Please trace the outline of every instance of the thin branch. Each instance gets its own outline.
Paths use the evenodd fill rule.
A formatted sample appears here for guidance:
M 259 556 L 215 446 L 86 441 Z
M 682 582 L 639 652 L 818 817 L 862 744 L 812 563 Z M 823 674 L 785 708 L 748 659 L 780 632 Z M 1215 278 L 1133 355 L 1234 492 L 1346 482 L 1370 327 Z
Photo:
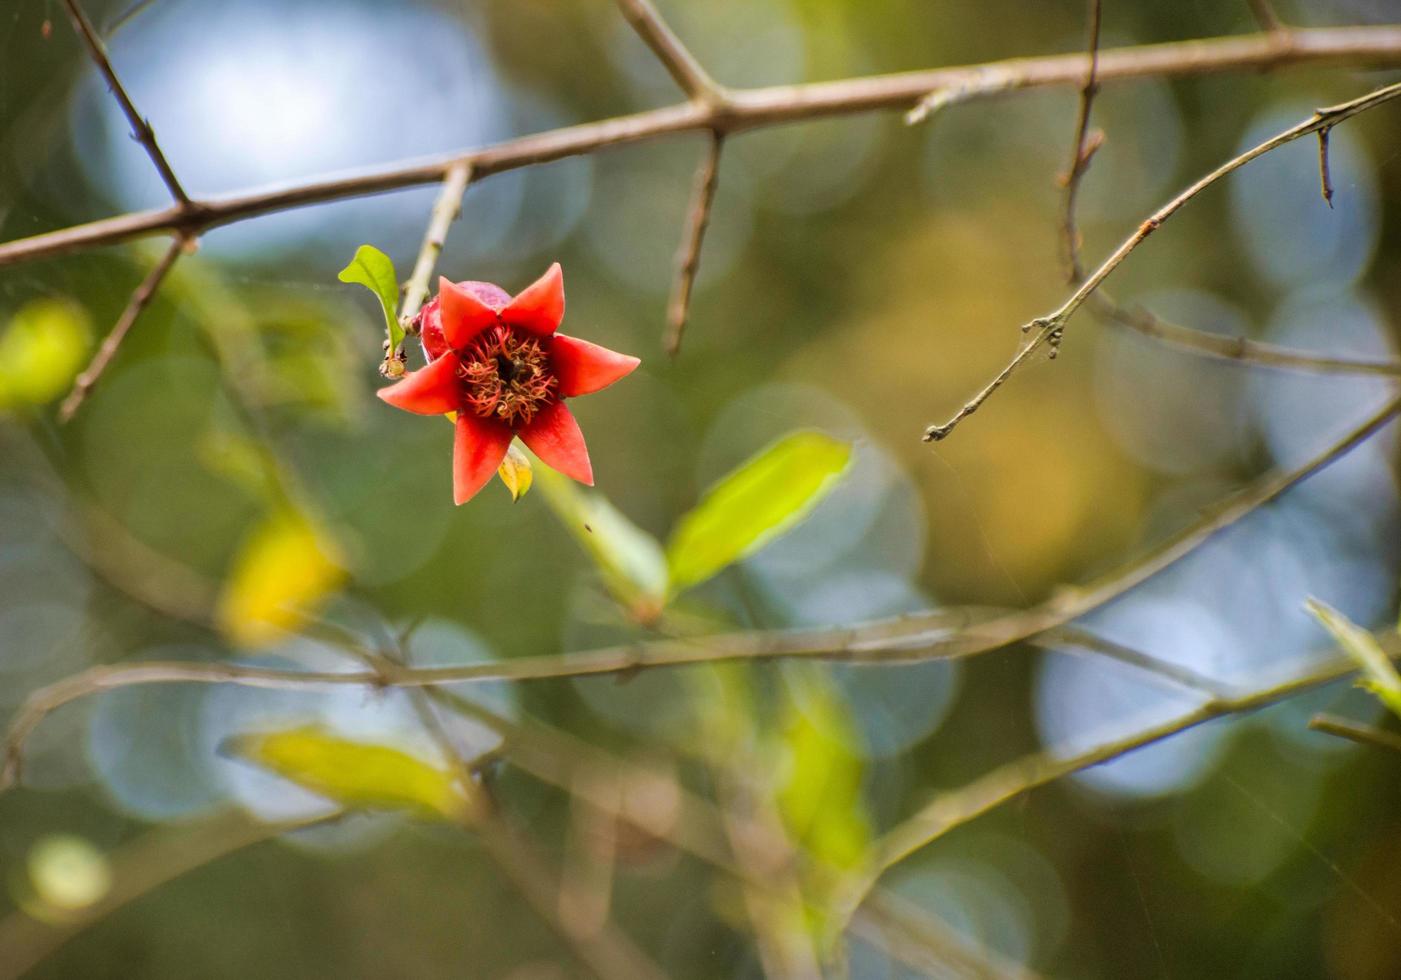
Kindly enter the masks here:
M 441 189 L 431 211 L 423 242 L 410 277 L 406 284 L 398 321 L 408 335 L 417 333 L 416 318 L 430 290 L 432 276 L 446 239 L 450 225 L 460 214 L 463 197 L 472 177 L 471 163 L 459 161 L 449 167 Z M 402 350 L 386 350 L 385 359 L 380 371 L 384 376 L 392 378 L 402 376 L 404 369 Z
M 1264 367 L 1308 373 L 1401 377 L 1401 359 L 1374 359 L 1320 354 L 1253 340 L 1245 337 L 1216 334 L 1167 321 L 1152 312 L 1121 306 L 1101 288 L 1089 298 L 1088 304 L 1095 315 L 1155 340 L 1196 355 Z
M 1170 217 L 1206 188 L 1253 160 L 1292 141 L 1338 124 L 1356 115 L 1401 96 L 1401 83 L 1394 83 L 1339 105 L 1317 109 L 1312 116 L 1221 165 L 1189 186 L 1148 217 L 1080 286 L 1060 307 L 1048 314 L 1034 319 L 1023 326 L 1022 331 L 1032 335 L 1012 359 L 987 385 L 960 408 L 946 423 L 928 426 L 924 435 L 924 441 L 939 441 L 946 437 L 959 422 L 976 411 L 1043 343 L 1057 345 L 1067 321 L 1110 274 L 1145 240 Z
M 676 356 L 679 352 L 688 316 L 691 296 L 699 265 L 702 246 L 718 184 L 719 163 L 724 137 L 720 131 L 712 131 L 705 155 L 699 164 L 695 175 L 691 203 L 682 242 L 678 249 L 675 264 L 676 270 L 674 283 L 667 314 L 668 326 L 665 348 L 669 355 Z
M 997 980 L 1034 980 L 1038 975 L 1028 967 L 1002 954 L 990 944 L 977 944 L 977 937 L 966 935 L 942 920 L 931 919 L 926 912 L 895 892 L 878 890 L 872 892 L 850 923 L 850 930 L 868 940 L 884 939 L 890 945 L 892 953 L 927 976 L 944 977 L 950 974 Z
M 721 816 L 710 802 L 692 792 L 672 774 L 657 772 L 653 767 L 613 754 L 579 737 L 538 720 L 512 721 L 452 691 L 435 687 L 430 693 L 434 698 L 497 732 L 505 741 L 504 756 L 524 772 L 592 807 L 598 814 L 626 822 L 646 837 L 659 839 L 695 857 L 745 887 L 772 890 L 776 884 L 752 865 L 736 863 L 730 852 Z M 852 919 L 852 930 L 912 967 L 927 968 L 931 962 L 957 965 L 978 976 L 1033 978 L 1032 972 L 1020 971 L 991 948 L 978 948 L 935 915 L 877 887 Z M 660 798 L 666 801 L 652 808 L 626 803 L 630 800 Z M 667 789 L 660 794 L 651 788 L 663 780 Z M 810 905 L 813 914 L 825 911 Z
M 1343 738 L 1367 746 L 1401 753 L 1401 735 L 1388 731 L 1329 714 L 1317 714 L 1307 723 L 1310 729 Z
M 134 136 L 145 150 L 180 209 L 189 210 L 193 205 L 160 148 L 150 125 L 140 114 L 119 79 L 110 61 L 102 40 L 76 0 L 63 0 L 75 29 L 83 41 L 130 124 Z
M 1112 641 L 1073 625 L 1066 625 L 1043 633 L 1034 638 L 1035 645 L 1044 649 L 1082 651 L 1108 658 L 1133 667 L 1153 677 L 1169 682 L 1173 687 L 1209 698 L 1225 698 L 1229 694 L 1217 679 L 1182 665 Z
M 0 750 L 0 792 L 11 787 L 19 778 L 24 744 L 31 732 L 51 713 L 69 703 L 106 690 L 146 684 L 230 684 L 277 689 L 341 686 L 414 688 L 473 681 L 500 680 L 519 681 L 635 672 L 639 669 L 727 661 L 809 657 L 861 663 L 912 662 L 966 657 L 1004 647 L 1063 625 L 1115 599 L 1195 550 L 1205 541 L 1345 455 L 1401 412 L 1400 396 L 1388 402 L 1329 447 L 1294 469 L 1273 471 L 1215 506 L 1197 521 L 1138 560 L 1093 584 L 1064 593 L 1037 607 L 969 624 L 966 610 L 941 610 L 831 629 L 748 632 L 616 646 L 584 652 L 516 658 L 506 661 L 438 668 L 412 668 L 386 664 L 377 670 L 354 672 L 289 671 L 218 662 L 153 661 L 95 666 L 30 693 L 13 717 Z
M 187 246 L 187 240 L 183 234 L 176 234 L 166 252 L 134 292 L 114 326 L 105 338 L 88 366 L 75 380 L 73 387 L 59 407 L 58 416 L 60 423 L 67 423 L 79 409 L 110 363 L 129 331 L 155 294 L 175 263 Z
M 1269 34 L 1287 33 L 1287 29 L 1274 10 L 1269 0 L 1247 0 L 1251 11 L 1261 29 Z
M 1097 73 L 1102 14 L 1102 0 L 1089 0 L 1087 49 L 1089 65 L 1081 91 L 1069 163 L 1062 177 L 1065 189 L 1062 222 L 1062 240 L 1067 269 L 1067 282 L 1075 284 L 1083 277 L 1079 259 L 1080 238 L 1076 225 L 1075 214 L 1079 185 L 1094 153 L 1102 143 L 1102 137 L 1091 141 L 1089 127 L 1093 101 L 1098 90 Z
M 719 87 L 665 22 L 650 0 L 617 0 L 621 13 L 688 97 L 697 102 L 717 101 L 722 97 Z
M 887 870 L 954 829 L 1023 794 L 1068 775 L 1107 762 L 1220 717 L 1253 711 L 1356 672 L 1357 664 L 1349 658 L 1333 656 L 1317 666 L 1277 684 L 1238 696 L 1209 699 L 1190 711 L 1086 750 L 1051 749 L 1035 752 L 992 771 L 957 790 L 942 794 L 889 831 L 876 844 L 877 855 L 870 875 L 852 886 L 842 900 L 845 909 L 855 909 L 867 888 Z M 1376 635 L 1390 657 L 1401 655 L 1401 636 L 1387 629 Z
M 692 102 L 545 132 L 429 161 L 406 160 L 375 170 L 201 200 L 189 208 L 175 207 L 127 214 L 0 244 L 0 266 L 178 230 L 193 233 L 283 210 L 443 181 L 453 163 L 471 163 L 475 178 L 591 152 L 604 147 L 647 140 L 678 132 L 719 130 L 730 132 L 804 120 L 887 109 L 906 109 L 933 91 L 958 90 L 963 100 L 1028 89 L 1082 84 L 1088 61 L 1081 53 L 805 84 L 725 92 L 723 100 L 710 106 Z M 1292 65 L 1324 64 L 1401 65 L 1401 25 L 1295 30 L 1286 49 L 1268 35 L 1233 36 L 1100 51 L 1098 76 L 1101 83 L 1148 77 L 1183 77 Z

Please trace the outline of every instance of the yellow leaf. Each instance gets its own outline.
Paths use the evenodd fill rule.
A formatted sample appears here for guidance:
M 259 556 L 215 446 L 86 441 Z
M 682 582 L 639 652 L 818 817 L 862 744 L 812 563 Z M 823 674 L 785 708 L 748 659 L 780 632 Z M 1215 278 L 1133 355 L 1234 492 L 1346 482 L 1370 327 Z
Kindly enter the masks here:
M 313 725 L 280 731 L 236 736 L 226 741 L 220 750 L 246 760 L 350 809 L 403 809 L 456 821 L 468 813 L 468 799 L 461 784 L 449 772 L 403 750 L 389 746 L 353 741 Z
M 281 640 L 287 632 L 302 626 L 312 612 L 340 586 L 345 574 L 333 544 L 318 533 L 304 516 L 280 512 L 253 530 L 243 543 L 219 599 L 218 625 L 233 644 L 244 646 L 263 646 Z
M 84 311 L 73 303 L 58 300 L 44 299 L 30 302 L 17 311 L 0 337 L 0 409 L 46 404 L 67 391 L 85 361 L 91 338 L 91 329 Z
M 498 474 L 512 496 L 513 502 L 518 501 L 529 491 L 533 481 L 533 470 L 529 458 L 513 443 L 509 446 L 506 458 L 498 469 Z

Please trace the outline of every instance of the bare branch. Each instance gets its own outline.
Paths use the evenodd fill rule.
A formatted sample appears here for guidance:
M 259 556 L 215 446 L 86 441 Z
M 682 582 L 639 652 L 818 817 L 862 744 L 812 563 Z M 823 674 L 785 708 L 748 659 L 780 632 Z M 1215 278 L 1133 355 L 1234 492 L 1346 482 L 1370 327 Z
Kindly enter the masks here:
M 719 131 L 713 131 L 706 152 L 699 164 L 695 175 L 691 204 L 682 241 L 677 253 L 674 285 L 668 307 L 668 329 L 665 345 L 668 354 L 675 357 L 679 352 L 689 312 L 690 300 L 699 265 L 702 246 L 718 184 L 718 175 L 723 136 Z
M 1046 632 L 1034 638 L 1035 645 L 1044 649 L 1075 651 L 1079 650 L 1114 660 L 1136 668 L 1153 677 L 1169 682 L 1173 687 L 1206 697 L 1219 698 L 1228 696 L 1222 684 L 1214 678 L 1185 666 L 1115 642 L 1073 625 L 1066 625 Z
M 103 341 L 87 368 L 77 376 L 72 389 L 61 404 L 58 412 L 59 422 L 66 423 L 73 417 L 107 368 L 130 329 L 152 299 L 169 272 L 187 246 L 187 240 L 182 234 L 177 234 L 164 255 L 134 292 L 116 323 Z
M 1206 188 L 1258 157 L 1302 137 L 1336 125 L 1349 118 L 1401 96 L 1401 83 L 1395 83 L 1339 105 L 1317 109 L 1312 116 L 1230 160 L 1190 185 L 1147 218 L 1085 281 L 1059 308 L 1024 325 L 1022 330 L 1032 334 L 1008 364 L 981 390 L 967 402 L 946 423 L 928 426 L 924 435 L 924 441 L 938 441 L 946 437 L 959 422 L 976 411 L 1043 344 L 1058 345 L 1066 322 L 1110 274 L 1165 221 Z
M 406 284 L 398 321 L 408 335 L 417 333 L 416 318 L 430 290 L 430 281 L 451 224 L 460 214 L 463 197 L 472 177 L 472 163 L 459 161 L 450 166 L 432 210 L 423 241 L 410 277 Z M 402 350 L 386 350 L 384 363 L 381 367 L 381 375 L 392 378 L 401 376 L 404 369 Z
M 944 793 L 887 832 L 876 844 L 875 870 L 863 881 L 853 884 L 842 900 L 845 909 L 855 909 L 865 891 L 882 873 L 950 831 L 1027 792 L 1068 775 L 1104 763 L 1217 718 L 1252 711 L 1357 672 L 1356 663 L 1349 658 L 1332 656 L 1322 663 L 1277 684 L 1237 696 L 1208 699 L 1195 708 L 1177 716 L 1085 750 L 1051 749 L 1038 751 L 992 771 L 957 790 Z M 1376 635 L 1391 657 L 1401 656 L 1401 637 L 1388 629 Z
M 141 116 L 119 79 L 108 57 L 105 46 L 91 23 L 76 0 L 63 0 L 75 29 L 83 41 L 130 124 L 134 136 L 146 151 L 180 209 L 189 209 L 192 203 L 174 173 L 158 144 L 150 124 Z
M 727 132 L 804 120 L 885 109 L 905 109 L 933 91 L 958 90 L 961 100 L 1035 88 L 1082 84 L 1088 60 L 1080 53 L 851 79 L 727 92 L 721 105 L 706 106 L 693 102 L 541 133 L 431 161 L 402 161 L 381 169 L 201 200 L 190 206 L 131 213 L 0 244 L 0 266 L 178 230 L 194 233 L 265 214 L 325 202 L 443 181 L 453 163 L 471 163 L 475 178 L 590 152 L 603 147 L 653 139 L 676 132 L 719 130 Z M 1100 51 L 1098 76 L 1101 83 L 1148 77 L 1183 77 L 1281 66 L 1331 63 L 1401 65 L 1401 25 L 1297 30 L 1286 49 L 1267 35 L 1205 39 Z
M 1307 723 L 1310 729 L 1343 738 L 1367 746 L 1401 752 L 1401 735 L 1347 719 L 1327 714 L 1317 714 Z
M 1270 368 L 1322 374 L 1365 375 L 1401 377 L 1401 360 L 1391 359 L 1384 360 L 1319 354 L 1252 340 L 1245 337 L 1216 334 L 1167 321 L 1149 311 L 1129 308 L 1117 304 L 1102 288 L 1089 298 L 1089 306 L 1096 315 L 1153 339 L 1196 355 Z
M 146 684 L 232 684 L 273 689 L 342 686 L 417 688 L 472 681 L 500 680 L 517 681 L 633 672 L 639 669 L 715 662 L 807 657 L 863 663 L 912 662 L 966 657 L 1001 648 L 1063 625 L 1111 601 L 1176 562 L 1216 534 L 1345 455 L 1401 412 L 1400 396 L 1388 402 L 1335 443 L 1292 470 L 1272 472 L 1220 503 L 1195 523 L 1128 566 L 1081 589 L 1066 592 L 1037 607 L 970 623 L 967 610 L 942 610 L 830 629 L 735 633 L 709 637 L 670 639 L 587 651 L 441 668 L 414 668 L 385 664 L 374 670 L 355 672 L 301 672 L 214 662 L 159 661 L 98 665 L 31 693 L 13 716 L 0 750 L 0 792 L 11 787 L 19 777 L 25 740 L 46 717 L 68 703 L 106 690 Z
M 1102 0 L 1089 0 L 1088 31 L 1087 45 L 1089 65 L 1081 91 L 1069 163 L 1062 177 L 1065 188 L 1062 223 L 1063 248 L 1067 267 L 1067 283 L 1077 283 L 1083 276 L 1079 260 L 1080 241 L 1075 219 L 1075 211 L 1080 181 L 1087 170 L 1092 156 L 1103 139 L 1090 141 L 1089 124 L 1093 101 L 1098 89 L 1097 79 L 1099 46 L 1102 17 Z
M 719 101 L 722 97 L 718 86 L 665 22 L 650 0 L 617 0 L 621 13 L 688 97 L 697 102 Z

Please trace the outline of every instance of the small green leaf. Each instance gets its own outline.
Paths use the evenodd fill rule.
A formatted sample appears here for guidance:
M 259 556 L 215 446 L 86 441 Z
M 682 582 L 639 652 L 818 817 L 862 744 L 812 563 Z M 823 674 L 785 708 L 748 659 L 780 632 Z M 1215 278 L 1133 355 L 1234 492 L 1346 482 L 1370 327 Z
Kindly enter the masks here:
M 84 362 L 90 343 L 91 329 L 84 311 L 73 303 L 60 300 L 42 299 L 27 303 L 14 314 L 0 338 L 0 410 L 45 404 L 67 391 Z
M 468 800 L 460 784 L 451 773 L 398 748 L 349 740 L 315 725 L 279 731 L 230 737 L 221 747 L 221 752 L 245 759 L 349 809 L 403 809 L 456 821 L 468 813 Z
M 1320 600 L 1310 597 L 1304 606 L 1326 629 L 1359 666 L 1365 675 L 1359 684 L 1370 690 L 1397 716 L 1401 718 L 1401 677 L 1392 661 L 1371 633 L 1359 627 L 1338 611 Z
M 660 615 L 665 599 L 667 576 L 666 560 L 656 539 L 632 523 L 599 492 L 582 490 L 577 484 L 547 467 L 535 468 L 534 480 L 547 504 L 596 564 L 610 593 L 640 622 L 652 622 Z
M 803 519 L 828 492 L 850 461 L 852 446 L 816 431 L 801 431 L 790 434 L 770 445 L 715 484 L 694 508 L 681 518 L 666 549 L 671 596 L 713 577 L 725 567 L 752 554 Z
M 360 284 L 368 288 L 379 298 L 384 315 L 391 352 L 397 351 L 405 336 L 404 330 L 397 320 L 396 312 L 399 296 L 399 285 L 392 261 L 386 254 L 373 246 L 365 244 L 358 248 L 352 261 L 338 273 L 338 280 L 347 283 Z

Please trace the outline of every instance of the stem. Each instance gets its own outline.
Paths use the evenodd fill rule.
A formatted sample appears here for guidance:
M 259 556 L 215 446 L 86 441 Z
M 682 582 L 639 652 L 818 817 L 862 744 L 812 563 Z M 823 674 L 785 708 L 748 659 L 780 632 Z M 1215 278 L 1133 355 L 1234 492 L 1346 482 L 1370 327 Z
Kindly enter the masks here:
M 386 663 L 373 670 L 358 672 L 306 672 L 260 668 L 217 662 L 154 661 L 95 666 L 31 693 L 12 718 L 0 755 L 0 792 L 11 787 L 19 778 L 24 741 L 45 717 L 62 706 L 101 691 L 144 684 L 227 683 L 274 689 L 298 689 L 321 686 L 424 687 L 471 681 L 500 680 L 518 681 L 630 672 L 643 668 L 743 660 L 811 657 L 869 663 L 907 662 L 966 657 L 1007 646 L 1064 624 L 1111 601 L 1188 554 L 1210 538 L 1346 454 L 1401 412 L 1400 397 L 1390 400 L 1341 439 L 1295 469 L 1272 472 L 1223 501 L 1196 522 L 1143 557 L 1102 580 L 1026 610 L 969 624 L 967 610 L 943 610 L 831 629 L 752 632 L 616 646 L 585 652 L 517 658 L 507 661 L 438 668 L 412 668 Z
M 87 367 L 75 380 L 73 387 L 60 406 L 57 417 L 62 424 L 70 421 L 84 402 L 87 396 L 106 370 L 129 331 L 151 300 L 186 247 L 188 239 L 182 234 L 177 234 L 160 260 L 133 293 L 122 313 Z
M 676 258 L 676 275 L 668 310 L 668 331 L 664 347 L 672 357 L 679 353 L 688 315 L 691 296 L 699 265 L 704 236 L 708 225 L 718 182 L 718 173 L 723 137 L 719 131 L 713 131 L 706 152 L 698 166 L 695 176 L 693 194 L 685 231 Z
M 191 202 L 190 206 L 136 212 L 0 244 L 0 266 L 178 230 L 195 233 L 269 213 L 350 197 L 374 194 L 443 180 L 454 163 L 471 163 L 476 178 L 594 151 L 608 146 L 654 139 L 671 133 L 699 130 L 731 131 L 882 109 L 906 109 L 933 91 L 958 90 L 963 100 L 1026 89 L 1082 84 L 1089 60 L 1082 54 L 1067 54 L 807 84 L 730 91 L 714 104 L 689 103 L 553 130 L 429 161 L 401 161 L 385 168 Z M 1148 77 L 1183 77 L 1293 65 L 1336 63 L 1390 65 L 1401 64 L 1401 25 L 1294 30 L 1287 48 L 1267 33 L 1101 50 L 1098 77 L 1101 83 Z
M 1055 310 L 1024 325 L 1022 331 L 1032 335 L 1006 366 L 981 390 L 960 408 L 946 423 L 928 426 L 923 441 L 939 441 L 946 437 L 959 422 L 976 411 L 1044 342 L 1058 345 L 1066 322 L 1113 271 L 1164 222 L 1205 189 L 1258 157 L 1304 136 L 1329 129 L 1347 119 L 1401 96 L 1401 83 L 1394 83 L 1344 103 L 1315 110 L 1313 115 L 1228 161 L 1196 181 L 1153 213 Z
M 192 204 L 159 146 L 149 122 L 139 113 L 112 66 L 104 45 L 90 21 L 76 0 L 63 0 L 71 21 L 130 124 L 133 135 L 143 147 L 181 211 L 190 209 Z

